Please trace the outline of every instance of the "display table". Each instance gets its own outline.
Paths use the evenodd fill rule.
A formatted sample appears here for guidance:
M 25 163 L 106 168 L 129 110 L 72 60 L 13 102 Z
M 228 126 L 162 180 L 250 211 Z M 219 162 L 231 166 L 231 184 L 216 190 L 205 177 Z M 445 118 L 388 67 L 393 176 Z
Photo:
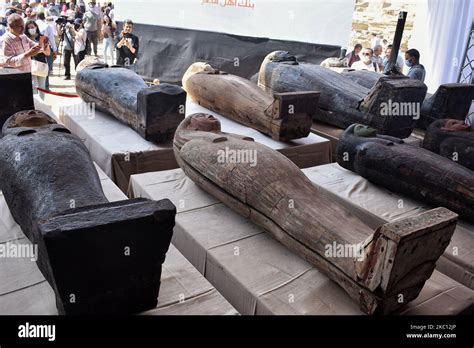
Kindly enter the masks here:
M 305 171 L 306 175 L 320 188 L 329 192 L 344 204 L 354 209 L 358 209 L 368 213 L 367 222 L 373 227 L 395 219 L 407 217 L 427 210 L 431 207 L 402 195 L 395 194 L 379 186 L 373 184 L 364 178 L 333 163 L 326 165 L 310 168 Z M 452 278 L 472 289 L 474 288 L 474 224 L 468 222 L 461 219 L 458 223 L 451 241 L 442 257 L 437 261 L 437 269 Z
M 162 268 L 161 283 L 157 308 L 145 312 L 142 314 L 161 315 L 212 315 L 239 314 L 222 296 L 191 264 L 172 244 L 171 244 Z M 37 267 L 36 263 L 29 258 L 13 258 L 0 258 L 0 315 L 56 315 L 55 295 L 51 287 Z M 0 191 L 0 243 L 31 245 L 30 241 L 24 236 L 20 228 L 13 219 L 3 196 Z M 105 195 L 111 201 L 128 199 L 101 170 L 97 167 Z
M 57 116 L 64 125 L 73 133 L 81 138 L 91 154 L 92 158 L 117 185 L 123 192 L 127 191 L 130 175 L 134 174 L 166 170 L 179 167 L 175 161 L 171 142 L 162 144 L 151 143 L 139 136 L 135 131 L 111 116 L 96 110 L 93 114 L 86 108 L 86 104 L 82 103 L 64 107 L 61 114 Z M 269 137 L 253 129 L 244 126 L 225 118 L 199 106 L 191 101 L 187 101 L 186 115 L 198 112 L 205 112 L 213 114 L 221 121 L 223 131 L 252 137 L 257 141 L 279 151 L 289 158 L 302 168 L 329 163 L 331 156 L 331 150 L 330 143 L 327 139 L 311 134 L 306 138 L 288 142 L 275 141 Z
M 343 314 L 362 314 L 358 307 L 340 287 L 310 264 L 273 239 L 270 235 L 248 220 L 242 217 L 195 185 L 180 169 L 168 171 L 133 175 L 130 182 L 130 190 L 135 197 L 145 197 L 154 199 L 169 198 L 177 207 L 176 226 L 172 242 L 180 251 L 216 288 L 241 314 L 311 314 L 320 315 Z M 419 297 L 402 310 L 402 314 L 455 314 L 474 310 L 474 291 L 435 270 L 432 276 L 426 283 Z
M 177 167 L 172 148 L 172 143 L 157 144 L 146 141 L 140 135 L 123 123 L 111 116 L 96 110 L 91 114 L 83 101 L 81 104 L 65 107 L 59 117 L 61 122 L 74 134 L 81 138 L 88 149 L 92 158 L 101 168 L 117 185 L 125 193 L 127 188 L 129 179 L 131 174 L 172 169 Z
M 43 100 L 37 93 L 33 97 L 35 109 L 43 112 L 52 117 L 57 121 L 60 122 L 60 116 L 63 112 L 64 108 L 70 107 L 82 103 L 82 100 L 79 98 L 70 98 L 57 96 L 53 95 L 49 95 Z

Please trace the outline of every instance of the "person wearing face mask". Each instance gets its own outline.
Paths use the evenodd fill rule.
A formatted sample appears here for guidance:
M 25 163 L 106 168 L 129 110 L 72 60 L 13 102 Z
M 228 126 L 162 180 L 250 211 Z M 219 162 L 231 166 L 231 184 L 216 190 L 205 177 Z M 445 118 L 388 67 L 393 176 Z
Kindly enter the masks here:
M 24 33 L 25 25 L 22 17 L 16 14 L 13 14 L 8 17 L 8 30 L 2 37 L 2 46 L 0 50 L 0 59 L 4 62 L 5 66 L 14 68 L 23 72 L 31 72 L 31 59 L 39 53 L 43 47 L 27 37 Z
M 424 66 L 420 64 L 419 59 L 420 61 L 420 54 L 418 50 L 414 49 L 409 49 L 409 50 L 405 52 L 405 64 L 409 69 L 408 73 L 407 71 L 407 76 L 411 79 L 416 79 L 422 81 L 423 83 L 425 78 L 426 72 Z
M 51 55 L 50 45 L 48 43 L 48 38 L 40 33 L 38 25 L 33 21 L 28 21 L 25 26 L 25 34 L 29 39 L 42 45 L 43 49 L 36 56 L 32 57 L 32 59 L 43 63 L 48 64 L 48 59 L 47 57 Z M 33 83 L 34 87 L 39 87 L 45 89 L 47 77 L 32 75 Z M 44 96 L 44 93 L 33 88 L 33 92 L 38 94 L 43 100 Z
M 357 70 L 366 70 L 376 72 L 380 72 L 379 67 L 377 63 L 373 62 L 373 50 L 370 48 L 363 48 L 361 56 L 362 56 L 361 60 L 356 62 L 352 64 L 351 68 Z

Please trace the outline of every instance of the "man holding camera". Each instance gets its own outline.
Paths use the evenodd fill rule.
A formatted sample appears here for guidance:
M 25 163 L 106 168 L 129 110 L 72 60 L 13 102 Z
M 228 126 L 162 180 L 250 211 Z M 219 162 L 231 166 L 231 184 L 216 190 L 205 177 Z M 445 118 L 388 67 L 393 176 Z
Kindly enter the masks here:
M 137 57 L 139 48 L 139 41 L 138 37 L 132 34 L 133 28 L 133 22 L 129 19 L 124 21 L 124 26 L 122 31 L 118 39 L 116 46 L 118 53 L 117 61 L 117 65 L 128 66 L 133 65 Z
M 63 45 L 64 43 L 63 52 L 64 58 L 65 76 L 65 80 L 71 80 L 71 56 L 75 61 L 74 50 L 74 39 L 75 33 L 73 24 L 73 19 L 68 19 L 67 21 L 61 29 L 60 35 L 63 35 Z

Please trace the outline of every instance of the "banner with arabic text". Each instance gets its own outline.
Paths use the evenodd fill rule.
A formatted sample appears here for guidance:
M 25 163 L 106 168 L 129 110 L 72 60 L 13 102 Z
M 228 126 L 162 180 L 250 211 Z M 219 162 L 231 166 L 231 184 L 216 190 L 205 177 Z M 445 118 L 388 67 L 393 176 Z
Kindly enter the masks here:
M 333 45 L 345 46 L 349 43 L 355 0 L 114 0 L 116 19 L 120 21 L 129 18 L 137 23 L 162 26 L 219 32 L 238 35 Z

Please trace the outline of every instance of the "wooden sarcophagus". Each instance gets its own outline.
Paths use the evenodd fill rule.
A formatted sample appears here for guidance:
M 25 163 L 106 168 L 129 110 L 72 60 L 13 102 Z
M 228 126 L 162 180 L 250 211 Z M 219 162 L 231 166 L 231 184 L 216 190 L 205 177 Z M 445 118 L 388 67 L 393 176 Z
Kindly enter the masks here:
M 169 200 L 153 201 L 146 199 L 135 199 L 116 202 L 109 202 L 104 195 L 97 172 L 86 148 L 80 139 L 40 111 L 24 111 L 11 116 L 4 124 L 0 141 L 0 186 L 12 215 L 30 241 L 38 247 L 37 263 L 40 270 L 55 292 L 57 308 L 60 314 L 119 314 L 134 313 L 156 307 L 160 284 L 161 268 L 172 237 L 176 211 L 175 207 Z
M 471 127 L 471 126 L 460 120 L 452 119 L 441 119 L 432 123 L 427 130 L 423 142 L 423 147 L 428 150 L 450 159 L 474 171 L 474 132 Z
M 274 97 L 263 91 L 250 81 L 241 77 L 229 74 L 213 69 L 210 65 L 203 63 L 193 63 L 183 77 L 183 87 L 191 98 L 199 104 L 206 108 L 270 136 L 274 139 L 285 141 L 305 137 L 309 135 L 312 123 L 312 116 L 317 110 L 319 92 L 307 92 L 275 93 Z
M 474 172 L 459 164 L 449 159 L 422 148 L 404 143 L 403 140 L 391 137 L 376 135 L 375 130 L 361 125 L 352 125 L 343 132 L 337 147 L 337 161 L 341 166 L 358 174 L 367 179 L 396 193 L 402 193 L 431 205 L 445 207 L 457 213 L 467 220 L 474 221 Z
M 255 142 L 250 138 L 221 132 L 219 121 L 209 114 L 195 114 L 186 118 L 176 131 L 174 142 L 175 156 L 181 168 L 195 183 L 237 212 L 263 228 L 284 245 L 316 266 L 344 289 L 363 311 L 370 314 L 392 312 L 417 297 L 422 287 L 433 271 L 437 260 L 448 245 L 456 224 L 457 215 L 445 208 L 439 208 L 402 220 L 381 225 L 375 231 L 343 205 L 329 198 L 314 186 L 298 167 L 279 153 Z M 338 256 L 326 252 L 333 245 L 350 247 L 353 252 Z M 430 244 L 429 251 L 420 246 Z
M 185 113 L 186 93 L 181 87 L 164 83 L 150 88 L 141 77 L 129 69 L 121 67 L 111 67 L 101 64 L 93 64 L 85 67 L 76 74 L 76 91 L 85 102 L 94 104 L 94 108 L 108 113 L 128 125 L 148 141 L 163 142 L 171 140 L 178 125 L 184 119 Z
M 408 137 L 414 129 L 427 88 L 421 81 L 387 77 L 380 78 L 372 88 L 367 88 L 355 82 L 332 70 L 313 64 L 298 62 L 295 57 L 284 51 L 278 51 L 268 54 L 261 66 L 258 81 L 259 86 L 270 93 L 293 92 L 308 90 L 320 91 L 319 111 L 314 115 L 314 119 L 342 128 L 345 128 L 354 123 L 361 123 L 375 128 L 379 133 L 404 138 Z
M 464 121 L 468 113 L 474 98 L 474 84 L 450 83 L 440 85 L 434 94 L 427 94 L 421 106 L 420 117 L 415 125 L 419 128 L 426 129 L 433 122 L 440 119 L 450 118 Z M 342 75 L 355 82 L 367 88 L 371 88 L 377 83 L 380 78 L 386 76 L 382 74 L 368 71 L 349 70 L 341 72 Z

